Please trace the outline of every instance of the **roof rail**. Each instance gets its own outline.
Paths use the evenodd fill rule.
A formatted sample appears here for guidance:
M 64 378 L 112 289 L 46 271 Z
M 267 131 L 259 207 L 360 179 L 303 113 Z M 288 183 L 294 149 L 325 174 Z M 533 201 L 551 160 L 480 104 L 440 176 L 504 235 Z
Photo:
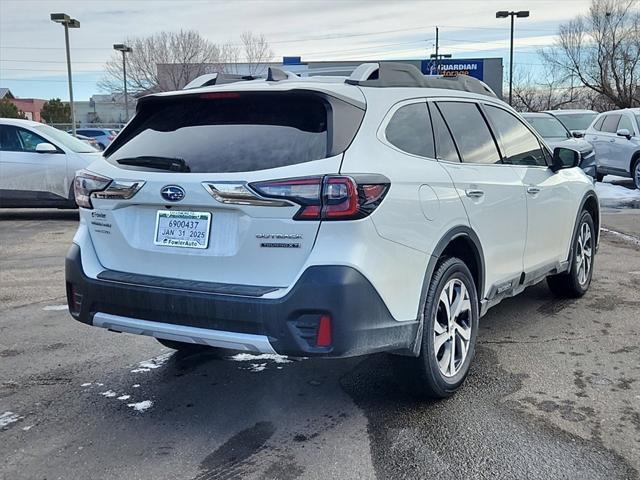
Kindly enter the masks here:
M 493 90 L 483 82 L 470 76 L 460 75 L 454 77 L 434 76 L 426 76 L 417 68 L 410 64 L 395 62 L 381 62 L 379 63 L 365 63 L 356 68 L 345 83 L 365 87 L 417 87 L 447 89 L 464 91 L 497 97 Z
M 245 81 L 255 80 L 261 77 L 249 75 L 240 75 L 221 73 L 213 73 L 211 74 L 205 74 L 198 77 L 193 80 L 186 85 L 182 90 L 187 90 L 207 86 L 224 84 Z

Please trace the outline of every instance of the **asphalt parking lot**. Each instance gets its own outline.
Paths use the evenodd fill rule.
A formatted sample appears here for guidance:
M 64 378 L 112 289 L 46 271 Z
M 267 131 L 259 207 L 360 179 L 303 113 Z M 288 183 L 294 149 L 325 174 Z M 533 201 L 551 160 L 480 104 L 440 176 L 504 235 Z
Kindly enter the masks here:
M 609 205 L 603 216 L 604 231 L 592 288 L 581 300 L 555 300 L 542 283 L 490 310 L 480 324 L 478 353 L 466 385 L 453 399 L 429 403 L 410 396 L 404 359 L 382 355 L 336 361 L 225 357 L 207 352 L 183 357 L 145 337 L 111 333 L 74 322 L 65 310 L 63 259 L 76 227 L 77 213 L 70 211 L 0 211 L 0 477 L 7 479 L 126 479 L 339 478 L 511 478 L 547 479 L 638 478 L 640 458 L 640 210 Z

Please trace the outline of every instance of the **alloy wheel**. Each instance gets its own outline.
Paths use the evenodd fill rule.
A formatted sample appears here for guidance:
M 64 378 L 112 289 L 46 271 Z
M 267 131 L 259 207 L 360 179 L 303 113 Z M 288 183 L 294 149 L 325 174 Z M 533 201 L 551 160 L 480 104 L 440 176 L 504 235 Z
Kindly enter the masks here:
M 593 238 L 590 225 L 586 222 L 581 225 L 578 237 L 576 250 L 577 278 L 580 285 L 584 286 L 588 281 L 591 270 L 593 257 Z
M 464 364 L 470 348 L 472 314 L 470 297 L 467 288 L 460 279 L 455 278 L 448 281 L 440 295 L 434 321 L 434 331 L 433 335 L 434 351 L 440 372 L 446 377 L 452 377 L 458 373 Z
M 638 160 L 635 167 L 634 178 L 636 188 L 640 189 L 640 160 Z

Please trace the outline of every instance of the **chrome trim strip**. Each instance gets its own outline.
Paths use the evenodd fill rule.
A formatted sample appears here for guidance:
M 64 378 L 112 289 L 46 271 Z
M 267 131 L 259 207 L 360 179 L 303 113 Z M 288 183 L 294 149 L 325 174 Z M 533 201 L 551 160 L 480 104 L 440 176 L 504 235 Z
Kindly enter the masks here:
M 250 352 L 276 354 L 266 335 L 260 335 L 230 332 L 150 321 L 97 312 L 93 318 L 93 326 L 104 328 L 119 332 L 150 336 L 175 341 Z
M 279 207 L 290 206 L 293 204 L 285 201 L 269 199 L 262 197 L 255 192 L 248 188 L 245 182 L 202 182 L 202 184 L 209 194 L 220 203 L 229 204 Z
M 130 199 L 145 185 L 146 181 L 119 181 L 113 180 L 105 190 L 91 193 L 91 198 L 108 199 Z

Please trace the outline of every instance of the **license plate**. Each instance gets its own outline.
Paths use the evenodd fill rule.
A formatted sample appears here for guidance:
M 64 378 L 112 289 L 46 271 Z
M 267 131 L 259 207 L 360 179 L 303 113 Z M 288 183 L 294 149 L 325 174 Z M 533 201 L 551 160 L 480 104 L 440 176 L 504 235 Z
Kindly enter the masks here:
M 154 243 L 157 245 L 188 248 L 206 249 L 208 246 L 211 218 L 211 213 L 207 212 L 177 211 L 165 210 L 159 210 L 157 214 L 156 229 Z

